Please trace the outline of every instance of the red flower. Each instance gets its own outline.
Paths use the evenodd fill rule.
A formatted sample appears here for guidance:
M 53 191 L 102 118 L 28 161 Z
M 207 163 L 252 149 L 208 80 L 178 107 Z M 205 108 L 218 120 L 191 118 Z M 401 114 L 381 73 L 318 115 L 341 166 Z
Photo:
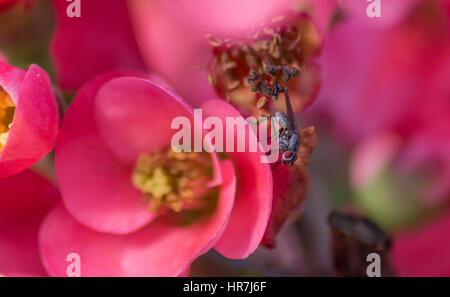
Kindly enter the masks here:
M 56 139 L 59 127 L 59 118 L 57 102 L 52 90 L 51 84 L 48 76 L 42 69 L 35 65 L 31 65 L 27 71 L 12 66 L 0 61 L 0 178 L 15 174 L 31 166 L 52 150 Z
M 49 214 L 42 226 L 40 234 L 40 244 L 45 266 L 51 275 L 60 276 L 65 274 L 65 256 L 70 253 L 78 253 L 81 258 L 82 276 L 104 275 L 127 276 L 171 276 L 184 275 L 192 262 L 200 255 L 213 248 L 229 258 L 245 258 L 257 248 L 261 241 L 268 223 L 272 200 L 272 179 L 269 165 L 261 163 L 262 152 L 229 153 L 226 160 L 219 163 L 215 153 L 175 153 L 170 147 L 172 135 L 176 132 L 170 127 L 174 117 L 183 116 L 194 122 L 193 109 L 174 93 L 159 84 L 141 78 L 121 76 L 117 74 L 105 74 L 86 85 L 76 97 L 66 113 L 56 151 L 56 166 L 63 198 L 67 211 L 62 204 Z M 240 114 L 224 101 L 210 101 L 203 106 L 204 117 L 214 115 L 223 120 L 227 116 L 236 117 Z M 247 126 L 246 139 L 255 138 Z M 235 137 L 235 144 L 246 140 Z
M 401 140 L 396 152 L 410 172 L 413 168 L 428 173 L 434 180 L 426 195 L 436 201 L 445 197 L 450 191 L 450 140 L 448 136 L 450 132 L 450 88 L 445 78 L 450 75 L 450 38 L 448 23 L 450 16 L 445 8 L 446 1 L 411 1 L 406 4 L 400 1 L 392 1 L 393 9 L 389 14 L 389 22 L 385 23 L 383 16 L 378 23 L 372 19 L 351 14 L 332 31 L 325 45 L 323 54 L 324 68 L 324 84 L 314 109 L 323 111 L 330 116 L 333 126 L 344 139 L 352 143 L 374 139 L 379 135 L 397 135 Z
M 17 4 L 21 3 L 25 3 L 27 5 L 32 4 L 30 3 L 34 0 L 0 0 L 0 12 L 4 10 L 6 10 Z
M 139 70 L 144 69 L 132 30 L 126 1 L 120 0 L 106 0 L 82 1 L 80 18 L 70 18 L 67 14 L 67 8 L 70 3 L 66 1 L 53 0 L 57 18 L 56 30 L 51 49 L 60 85 L 64 90 L 77 90 L 81 85 L 106 71 L 115 70 Z
M 317 94 L 321 80 L 320 68 L 315 59 L 320 52 L 322 39 L 312 20 L 304 14 L 291 11 L 293 0 L 255 0 L 243 1 L 231 0 L 197 1 L 193 4 L 157 0 L 155 1 L 136 0 L 130 2 L 130 9 L 137 40 L 146 64 L 153 70 L 162 75 L 185 98 L 194 106 L 199 106 L 204 102 L 219 95 L 221 99 L 226 99 L 243 113 L 248 114 L 255 109 L 259 98 L 247 83 L 246 79 L 252 69 L 264 74 L 264 65 L 268 63 L 268 57 L 278 66 L 289 66 L 289 69 L 298 68 L 302 73 L 289 83 L 294 108 L 297 112 L 312 103 Z

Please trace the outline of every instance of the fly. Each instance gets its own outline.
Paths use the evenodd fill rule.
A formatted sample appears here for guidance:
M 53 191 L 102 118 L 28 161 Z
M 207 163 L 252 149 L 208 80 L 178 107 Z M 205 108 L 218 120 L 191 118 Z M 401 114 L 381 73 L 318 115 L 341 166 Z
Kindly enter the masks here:
M 258 75 L 257 70 L 251 70 L 247 80 L 252 87 L 252 91 L 257 92 L 262 95 L 271 97 L 277 101 L 279 94 L 284 93 L 286 110 L 286 114 L 280 111 L 276 111 L 274 116 L 269 116 L 277 118 L 280 128 L 277 132 L 279 148 L 282 154 L 281 160 L 274 164 L 273 169 L 280 164 L 289 164 L 293 165 L 298 158 L 297 154 L 300 146 L 301 140 L 299 134 L 298 136 L 297 124 L 289 96 L 288 88 L 283 88 L 279 82 L 275 81 L 271 87 L 268 82 L 262 75 Z M 290 69 L 285 66 L 279 66 L 267 65 L 265 69 L 265 74 L 275 78 L 281 71 L 283 80 L 285 83 L 300 73 L 296 68 Z

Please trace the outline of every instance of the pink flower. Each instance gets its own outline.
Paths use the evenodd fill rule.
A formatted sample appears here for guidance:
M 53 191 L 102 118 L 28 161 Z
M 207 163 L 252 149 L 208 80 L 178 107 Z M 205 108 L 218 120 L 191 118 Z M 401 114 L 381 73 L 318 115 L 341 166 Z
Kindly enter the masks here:
M 366 1 L 342 0 L 341 3 L 343 9 L 347 15 L 352 18 L 358 19 L 358 21 L 366 23 L 375 26 L 390 26 L 402 21 L 403 17 L 421 0 L 400 0 L 380 1 L 380 10 L 381 18 L 373 17 L 368 17 L 367 12 L 368 8 L 373 7 L 375 3 Z
M 177 3 L 170 1 L 165 1 L 164 5 L 166 5 L 168 10 L 175 17 L 187 21 L 192 27 L 202 28 L 212 33 L 217 36 L 237 37 L 246 35 L 250 29 L 273 18 L 284 14 L 288 8 L 292 8 L 295 4 L 293 0 L 247 0 L 243 1 L 237 0 L 198 0 L 194 4 L 187 1 L 178 1 Z
M 450 215 L 447 213 L 440 217 L 416 230 L 404 232 L 396 237 L 393 243 L 392 260 L 394 268 L 398 275 L 402 277 L 450 277 L 450 256 L 448 252 L 450 245 Z
M 44 275 L 46 274 L 40 258 L 38 247 L 38 234 L 39 226 L 44 217 L 55 203 L 59 197 L 57 189 L 51 184 L 43 178 L 28 170 L 13 176 L 0 179 L 0 186 L 1 190 L 0 201 L 0 274 L 7 275 Z
M 449 72 L 448 56 L 450 52 L 450 41 L 446 24 L 448 17 L 440 5 L 434 6 L 433 2 L 425 1 L 420 7 L 410 6 L 406 14 L 398 13 L 402 21 L 386 26 L 373 26 L 374 20 L 366 21 L 370 18 L 349 17 L 337 25 L 328 38 L 323 51 L 324 82 L 317 101 L 313 109 L 323 111 L 329 114 L 339 133 L 348 140 L 355 141 L 387 129 L 393 129 L 402 133 L 409 133 L 424 123 L 426 113 L 430 114 L 431 110 L 438 111 L 438 106 L 445 107 L 437 114 L 445 114 L 448 110 L 446 104 L 449 85 L 442 78 Z M 379 18 L 379 22 L 383 23 L 384 18 Z M 433 17 L 426 17 L 428 12 Z
M 7 9 L 11 6 L 15 4 L 21 0 L 0 0 L 0 11 L 3 10 Z
M 198 28 L 187 27 L 180 19 L 173 16 L 168 6 L 168 1 L 162 1 L 158 0 L 154 1 L 137 1 L 129 1 L 129 8 L 134 29 L 141 53 L 145 62 L 149 69 L 161 75 L 185 98 L 194 106 L 201 106 L 202 103 L 216 97 L 213 88 L 209 86 L 207 81 L 206 66 L 212 59 L 212 55 L 209 46 L 202 36 L 192 32 L 197 32 Z
M 377 20 L 355 16 L 350 13 L 348 19 L 343 20 L 331 33 L 325 45 L 323 54 L 324 76 L 324 83 L 317 101 L 313 108 L 328 115 L 337 132 L 346 142 L 357 143 L 362 141 L 371 143 L 381 135 L 395 135 L 399 138 L 394 154 L 399 161 L 394 165 L 403 172 L 424 172 L 431 178 L 423 195 L 428 201 L 439 202 L 450 193 L 450 141 L 448 137 L 450 130 L 450 87 L 445 79 L 450 73 L 450 37 L 447 26 L 450 15 L 444 8 L 444 1 L 409 1 L 408 5 L 399 1 L 392 1 L 391 5 L 397 4 L 397 15 L 383 25 L 376 25 Z M 376 167 L 380 158 L 373 155 L 370 163 Z M 368 163 L 357 167 L 369 169 Z M 378 22 L 384 23 L 384 16 Z M 353 174 L 359 179 L 361 174 Z
M 69 18 L 67 14 L 67 8 L 70 3 L 66 1 L 53 0 L 57 18 L 56 29 L 51 49 L 60 86 L 66 90 L 77 90 L 81 85 L 106 71 L 115 70 L 143 70 L 144 68 L 134 37 L 127 8 L 126 1 L 120 0 L 106 0 L 84 1 L 81 6 L 81 18 Z
M 378 174 L 387 168 L 393 161 L 398 156 L 401 146 L 401 141 L 398 135 L 385 133 L 385 134 L 375 135 L 357 146 L 352 155 L 352 159 L 350 163 L 350 182 L 353 187 L 357 189 L 362 189 L 368 186 L 376 179 Z
M 321 33 L 323 35 L 327 34 L 330 26 L 333 19 L 333 15 L 336 11 L 338 7 L 338 0 L 300 0 L 300 5 L 305 9 L 315 22 L 318 29 Z
M 316 104 L 313 108 L 330 116 L 331 122 L 346 142 L 354 144 L 350 169 L 350 180 L 359 206 L 385 228 L 394 232 L 394 244 L 392 254 L 392 263 L 399 276 L 448 276 L 450 264 L 448 257 L 448 215 L 424 223 L 425 219 L 447 207 L 450 190 L 450 123 L 449 86 L 445 79 L 450 74 L 450 41 L 448 28 L 449 12 L 443 8 L 444 1 L 391 1 L 390 5 L 404 6 L 399 14 L 392 14 L 395 10 L 382 9 L 387 18 L 373 19 L 352 14 L 332 31 L 324 49 L 324 84 Z
M 304 108 L 310 104 L 317 94 L 320 84 L 320 68 L 314 58 L 320 53 L 321 37 L 310 18 L 303 14 L 292 12 L 292 1 L 254 0 L 242 1 L 230 0 L 198 1 L 194 4 L 186 2 L 158 1 L 136 1 L 130 1 L 130 9 L 138 43 L 145 61 L 149 68 L 163 75 L 173 87 L 194 106 L 199 106 L 204 102 L 216 97 L 215 93 L 227 100 L 246 114 L 252 112 L 251 108 L 256 109 L 257 96 L 246 83 L 250 70 L 256 68 L 259 72 L 267 61 L 262 61 L 273 53 L 273 63 L 302 69 L 302 74 L 290 84 L 292 88 L 291 96 L 296 110 Z M 268 54 L 268 48 L 273 48 L 272 52 Z
M 42 158 L 53 149 L 59 127 L 59 118 L 57 102 L 52 90 L 50 79 L 42 69 L 35 65 L 31 65 L 27 71 L 9 65 L 0 61 L 0 178 L 15 174 L 31 166 Z
M 83 87 L 69 108 L 64 119 L 56 151 L 56 164 L 64 205 L 60 204 L 47 216 L 40 229 L 40 247 L 46 269 L 53 276 L 65 275 L 66 267 L 65 256 L 70 253 L 79 253 L 81 260 L 81 276 L 177 276 L 186 274 L 192 261 L 212 248 L 227 257 L 239 259 L 246 257 L 256 249 L 262 240 L 270 216 L 272 197 L 272 180 L 270 166 L 260 162 L 262 152 L 248 153 L 227 153 L 225 160 L 219 162 L 216 153 L 176 153 L 170 149 L 171 139 L 176 130 L 171 129 L 172 119 L 179 116 L 187 117 L 194 124 L 193 109 L 169 89 L 147 79 L 127 76 L 116 72 L 100 76 Z M 227 116 L 236 117 L 240 114 L 224 101 L 210 101 L 203 105 L 203 117 L 213 115 L 223 119 Z M 246 140 L 256 137 L 247 131 Z M 244 139 L 235 138 L 235 145 Z

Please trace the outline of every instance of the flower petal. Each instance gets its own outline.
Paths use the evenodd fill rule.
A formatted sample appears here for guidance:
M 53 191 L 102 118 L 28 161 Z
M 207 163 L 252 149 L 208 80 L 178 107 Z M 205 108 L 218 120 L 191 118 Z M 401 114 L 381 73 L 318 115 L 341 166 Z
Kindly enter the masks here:
M 168 2 L 171 7 L 171 11 L 179 18 L 186 18 L 193 26 L 207 30 L 216 35 L 230 37 L 248 35 L 251 30 L 262 23 L 267 23 L 281 15 L 294 4 L 292 0 L 248 0 L 244 1 L 236 0 L 197 0 L 194 4 L 188 1 Z
M 105 232 L 120 234 L 132 232 L 140 228 L 156 217 L 148 211 L 148 205 L 142 200 L 141 193 L 133 187 L 131 180 L 132 167 L 125 165 L 119 161 L 109 149 L 98 132 L 94 118 L 94 101 L 99 88 L 109 80 L 124 75 L 124 73 L 108 73 L 97 78 L 85 86 L 76 97 L 66 112 L 56 149 L 56 167 L 63 200 L 68 210 L 77 220 L 95 230 Z
M 410 0 L 406 1 L 402 0 L 395 0 L 385 1 L 385 3 L 380 4 L 381 10 L 381 18 L 377 17 L 368 17 L 369 7 L 373 9 L 369 11 L 375 12 L 374 4 L 365 1 L 343 0 L 341 3 L 346 12 L 350 17 L 374 26 L 389 26 L 394 25 L 399 22 L 406 17 L 408 12 L 420 1 L 418 0 Z M 382 0 L 379 3 L 383 2 Z
M 57 16 L 57 29 L 52 44 L 52 53 L 59 78 L 60 85 L 65 89 L 76 90 L 83 84 L 98 75 L 106 71 L 119 70 L 143 70 L 144 68 L 134 37 L 126 2 L 121 0 L 107 0 L 85 1 L 82 5 L 81 18 L 69 18 L 67 14 L 68 2 L 55 0 L 54 4 Z
M 13 176 L 0 179 L 0 186 L 1 190 L 0 201 L 0 273 L 10 275 L 22 274 L 39 275 L 45 275 L 45 271 L 41 263 L 40 256 L 38 252 L 38 230 L 40 223 L 51 207 L 59 198 L 59 195 L 56 188 L 43 178 L 28 170 Z
M 245 258 L 249 255 L 257 248 L 261 241 L 267 226 L 271 210 L 272 198 L 272 177 L 270 165 L 266 163 L 262 163 L 262 159 L 266 156 L 260 151 L 250 153 L 248 149 L 244 152 L 226 152 L 234 163 L 239 174 L 238 179 L 238 190 L 235 203 L 228 226 L 219 241 L 215 246 L 216 250 L 227 257 L 235 259 Z M 206 103 L 202 106 L 204 115 L 218 117 L 225 123 L 227 117 L 241 117 L 240 113 L 229 104 L 221 100 L 214 100 Z M 235 149 L 239 141 L 240 142 L 250 143 L 250 138 L 256 141 L 256 136 L 246 123 L 247 130 L 245 139 L 239 139 L 235 133 Z M 222 135 L 226 135 L 225 131 Z
M 31 166 L 42 158 L 53 149 L 59 128 L 59 117 L 57 103 L 56 99 L 53 93 L 49 77 L 42 69 L 35 65 L 31 65 L 27 72 L 0 62 L 0 86 L 10 95 L 16 106 L 13 122 L 9 134 L 8 139 L 4 148 L 0 155 L 0 177 L 8 176 L 19 172 Z
M 116 79 L 104 85 L 98 94 L 95 105 L 97 125 L 104 140 L 116 157 L 126 164 L 134 165 L 140 154 L 153 152 L 160 149 L 164 149 L 171 145 L 172 136 L 178 131 L 172 127 L 173 120 L 179 116 L 188 119 L 191 126 L 191 145 L 195 140 L 196 131 L 199 135 L 203 135 L 200 122 L 194 119 L 193 109 L 182 99 L 162 83 L 158 77 L 152 77 L 153 81 L 130 77 Z M 211 154 L 214 167 L 214 178 L 210 185 L 219 185 L 221 180 L 216 153 Z
M 212 60 L 212 54 L 206 38 L 198 36 L 197 27 L 192 28 L 188 25 L 181 22 L 179 18 L 172 16 L 169 1 L 156 1 L 134 0 L 129 2 L 130 10 L 138 44 L 144 59 L 148 67 L 163 76 L 177 91 L 186 100 L 195 107 L 199 107 L 202 103 L 215 97 L 215 93 L 212 87 L 209 86 L 206 72 L 208 63 Z
M 131 165 L 135 163 L 140 154 L 152 152 L 170 147 L 172 136 L 177 130 L 171 128 L 172 120 L 177 117 L 184 117 L 193 122 L 193 110 L 180 98 L 169 90 L 165 89 L 150 81 L 138 78 L 126 77 L 112 80 L 104 85 L 99 91 L 94 105 L 97 126 L 105 142 L 120 160 Z
M 189 266 L 195 258 L 209 250 L 216 241 L 225 227 L 233 205 L 236 182 L 232 165 L 229 161 L 222 164 L 224 182 L 221 187 L 218 207 L 213 215 L 189 225 L 175 225 L 170 216 L 162 217 L 153 222 L 146 227 L 134 233 L 123 236 L 98 233 L 80 224 L 72 218 L 62 205 L 57 206 L 45 219 L 40 230 L 40 246 L 45 268 L 46 267 L 51 276 L 64 276 L 66 272 L 66 256 L 70 253 L 79 253 L 81 261 L 81 276 L 176 276 L 185 274 Z

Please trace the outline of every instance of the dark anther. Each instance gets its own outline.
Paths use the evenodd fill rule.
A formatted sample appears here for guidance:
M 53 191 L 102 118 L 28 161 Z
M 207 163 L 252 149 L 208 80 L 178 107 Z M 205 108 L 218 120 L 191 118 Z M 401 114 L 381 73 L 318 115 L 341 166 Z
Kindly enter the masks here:
M 252 87 L 251 91 L 252 90 L 254 92 L 259 92 L 260 88 L 260 82 L 258 74 L 256 70 L 251 70 L 248 77 L 246 78 L 248 82 Z
M 266 80 L 265 82 L 264 80 L 259 83 L 259 87 L 258 92 L 263 95 L 266 95 L 271 96 L 272 90 L 271 92 L 271 87 L 266 84 L 268 84 Z
M 263 96 L 271 97 L 277 101 L 279 94 L 284 92 L 285 90 L 281 84 L 277 81 L 271 86 L 268 81 L 263 79 L 257 72 L 256 70 L 251 70 L 247 79 L 248 83 L 252 86 L 251 90 L 258 93 Z M 265 71 L 266 75 L 268 73 L 274 74 L 283 68 L 280 66 L 267 65 Z
M 282 80 L 286 82 L 290 80 L 300 73 L 300 72 L 297 68 L 293 67 L 291 70 L 290 68 L 286 66 L 282 66 L 282 73 L 283 71 Z
M 282 67 L 269 64 L 265 66 L 265 73 L 270 76 L 275 77 L 281 69 L 281 68 Z
M 274 99 L 278 99 L 279 94 L 285 91 L 284 90 L 284 89 L 278 81 L 276 82 L 275 82 L 272 96 Z
M 256 70 L 252 69 L 249 74 L 248 78 L 246 79 L 250 82 L 248 83 L 251 83 L 257 80 L 258 79 L 258 75 Z

